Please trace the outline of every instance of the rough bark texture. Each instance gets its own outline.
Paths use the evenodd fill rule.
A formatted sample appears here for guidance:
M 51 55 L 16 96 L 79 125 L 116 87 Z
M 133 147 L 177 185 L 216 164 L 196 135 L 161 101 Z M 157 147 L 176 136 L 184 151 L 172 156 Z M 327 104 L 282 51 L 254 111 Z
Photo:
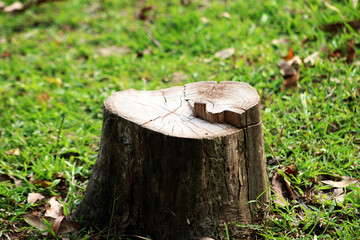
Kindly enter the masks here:
M 132 90 L 115 93 L 104 103 L 104 113 L 100 152 L 82 202 L 77 209 L 74 216 L 91 225 L 102 227 L 111 225 L 123 233 L 150 236 L 154 239 L 198 239 L 205 236 L 220 239 L 225 237 L 224 222 L 230 230 L 231 237 L 242 238 L 244 233 L 234 226 L 232 222 L 245 223 L 254 223 L 256 213 L 253 204 L 247 204 L 250 200 L 268 201 L 268 187 L 264 153 L 258 94 L 249 85 L 242 83 L 223 82 L 219 84 L 215 82 L 192 83 L 184 86 L 149 92 Z

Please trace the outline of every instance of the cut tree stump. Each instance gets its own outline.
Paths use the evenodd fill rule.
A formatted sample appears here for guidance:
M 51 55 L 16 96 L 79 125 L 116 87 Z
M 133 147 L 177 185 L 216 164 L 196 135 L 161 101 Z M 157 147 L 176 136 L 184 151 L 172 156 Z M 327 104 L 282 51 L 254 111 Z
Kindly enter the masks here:
M 127 90 L 114 93 L 105 101 L 102 132 L 99 155 L 85 193 L 85 198 L 78 207 L 74 216 L 93 226 L 101 227 L 110 226 L 119 233 L 147 236 L 157 240 L 165 239 L 178 240 L 211 237 L 215 239 L 225 238 L 225 223 L 229 229 L 231 238 L 243 238 L 247 234 L 240 228 L 236 228 L 233 223 L 253 224 L 257 216 L 255 203 L 247 203 L 253 199 L 261 203 L 267 202 L 269 197 L 260 109 L 260 98 L 256 91 L 246 83 L 236 82 L 198 82 L 161 90 L 149 91 Z

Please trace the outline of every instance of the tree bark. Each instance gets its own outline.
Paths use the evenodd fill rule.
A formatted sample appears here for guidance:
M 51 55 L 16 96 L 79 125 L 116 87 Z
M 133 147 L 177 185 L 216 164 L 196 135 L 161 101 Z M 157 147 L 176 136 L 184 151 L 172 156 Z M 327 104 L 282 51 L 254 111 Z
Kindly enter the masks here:
M 246 83 L 232 82 L 200 82 L 162 90 L 148 91 L 127 90 L 114 93 L 105 101 L 102 132 L 99 155 L 85 193 L 85 197 L 73 215 L 88 224 L 99 227 L 109 226 L 114 227 L 121 233 L 149 236 L 153 239 L 198 239 L 202 237 L 211 237 L 215 239 L 225 238 L 225 223 L 232 237 L 239 238 L 245 237 L 246 233 L 233 225 L 234 222 L 249 224 L 254 223 L 257 215 L 254 203 L 248 204 L 252 199 L 262 203 L 268 201 L 268 180 L 266 171 L 260 111 L 259 107 L 260 99 L 256 91 Z

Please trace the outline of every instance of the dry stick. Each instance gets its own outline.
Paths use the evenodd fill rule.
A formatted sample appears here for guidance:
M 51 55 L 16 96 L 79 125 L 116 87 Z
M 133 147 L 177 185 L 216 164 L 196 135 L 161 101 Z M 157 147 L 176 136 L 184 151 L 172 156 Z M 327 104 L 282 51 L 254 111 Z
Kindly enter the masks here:
M 279 166 L 281 165 L 278 160 L 274 152 L 271 147 L 266 140 L 264 136 L 263 138 L 265 142 L 269 148 L 276 162 Z
M 162 50 L 163 50 L 163 49 L 159 41 L 155 38 L 151 32 L 150 27 L 149 29 L 148 23 L 145 23 L 145 29 L 149 38 L 151 39 L 156 46 Z

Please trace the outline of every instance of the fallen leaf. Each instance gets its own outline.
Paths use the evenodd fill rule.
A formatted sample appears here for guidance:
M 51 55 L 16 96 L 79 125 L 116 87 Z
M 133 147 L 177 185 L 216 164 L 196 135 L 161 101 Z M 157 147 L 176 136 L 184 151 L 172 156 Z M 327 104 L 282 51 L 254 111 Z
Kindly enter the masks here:
M 154 6 L 145 6 L 147 7 L 143 7 L 137 15 L 137 18 L 143 21 L 151 21 L 153 19 L 154 11 L 156 7 Z
M 316 52 L 315 52 L 309 56 L 303 59 L 304 64 L 307 64 L 309 66 L 313 66 L 315 65 L 315 61 L 319 60 L 320 56 L 320 52 L 318 51 Z
M 9 181 L 13 180 L 12 179 L 12 178 L 5 174 L 0 174 L 0 182 Z
M 307 43 L 311 41 L 316 41 L 318 39 L 317 36 L 313 35 L 314 36 L 307 37 L 301 40 L 301 42 L 303 46 Z
M 61 223 L 60 228 L 58 230 L 58 234 L 65 234 L 73 231 L 79 228 L 80 227 L 80 223 L 72 221 L 64 220 Z
M 349 41 L 348 39 L 347 48 L 347 52 L 346 63 L 351 64 L 355 62 L 356 56 L 356 52 L 354 46 L 354 41 L 352 37 Z
M 57 232 L 58 235 L 65 234 L 73 231 L 79 228 L 81 224 L 73 221 L 64 220 L 63 218 L 65 218 L 62 216 L 56 219 L 51 217 L 46 217 L 42 218 L 42 217 L 31 214 L 27 214 L 23 216 L 23 217 L 26 222 L 41 231 L 47 231 L 47 227 L 43 220 L 44 219 L 50 223 L 53 228 L 53 224 L 56 220 L 60 222 L 59 226 L 54 226 L 54 227 L 58 227 Z M 44 232 L 43 235 L 47 235 L 48 233 Z
M 49 204 L 44 215 L 44 216 L 48 217 L 52 217 L 56 219 L 57 218 L 62 215 L 62 204 L 57 201 L 57 198 L 59 197 L 53 197 L 49 200 L 48 204 Z
M 17 1 L 8 6 L 4 7 L 3 11 L 7 13 L 13 13 L 19 11 L 23 9 L 23 4 L 21 2 Z
M 106 57 L 113 55 L 124 55 L 128 54 L 132 52 L 132 49 L 129 47 L 125 46 L 121 47 L 113 46 L 108 46 L 110 47 L 106 47 L 98 49 L 98 52 L 102 55 Z
M 345 193 L 343 189 L 344 188 L 337 188 L 335 189 L 334 190 L 332 196 L 336 201 L 340 202 L 344 202 Z
M 291 199 L 295 199 L 293 192 L 290 186 L 290 181 L 288 181 L 288 180 L 284 178 L 284 180 L 285 186 L 287 191 L 290 196 Z
M 50 97 L 50 95 L 44 92 L 43 91 L 41 95 L 37 95 L 36 98 L 36 99 L 40 104 L 46 102 L 44 103 L 48 102 L 48 101 Z
M 330 80 L 329 78 L 330 82 L 335 82 L 333 83 L 340 84 L 341 82 L 341 80 L 337 78 L 330 78 Z
M 285 173 L 289 176 L 293 175 L 294 176 L 298 175 L 300 173 L 296 170 L 296 166 L 293 164 L 292 164 L 286 168 Z
M 181 72 L 175 72 L 173 73 L 169 76 L 163 79 L 163 82 L 169 82 L 175 84 L 183 83 L 183 82 L 189 78 L 187 75 Z
M 18 148 L 13 148 L 15 149 L 11 149 L 5 152 L 7 155 L 14 155 L 19 156 L 20 154 L 20 149 Z
M 137 51 L 137 57 L 140 58 L 144 56 L 145 55 L 151 55 L 152 53 L 151 47 L 150 49 L 149 47 L 147 48 L 146 49 L 142 51 L 142 50 Z
M 273 39 L 271 43 L 274 45 L 287 44 L 290 42 L 288 39 L 284 38 L 279 38 L 281 39 Z
M 64 216 L 60 216 L 56 218 L 51 224 L 51 228 L 53 231 L 55 235 L 54 237 L 56 237 L 57 234 L 60 227 L 62 220 L 63 222 Z M 50 236 L 52 235 L 49 231 L 47 235 Z
M 11 58 L 12 55 L 11 52 L 5 52 L 7 51 L 3 52 L 1 55 L 1 58 L 5 59 L 6 58 Z
M 356 179 L 346 178 L 344 180 L 340 181 L 325 180 L 321 181 L 323 183 L 327 185 L 329 185 L 335 188 L 341 188 L 348 187 L 350 185 L 354 184 L 358 184 L 358 181 Z
M 224 49 L 219 51 L 215 53 L 215 57 L 217 58 L 226 59 L 230 57 L 235 53 L 235 49 L 233 48 L 226 48 L 228 49 Z
M 360 19 L 355 20 L 346 22 L 341 22 L 329 24 L 322 25 L 321 24 L 320 29 L 327 32 L 336 33 L 340 31 L 345 28 L 346 29 L 348 30 L 347 26 L 349 26 L 356 31 L 358 31 L 360 28 Z
M 223 12 L 220 16 L 228 19 L 231 19 L 231 15 L 227 12 Z
M 209 21 L 206 17 L 202 16 L 201 15 L 201 19 L 200 17 L 201 21 L 205 24 L 208 24 L 209 22 Z
M 343 51 L 341 49 L 337 49 L 331 52 L 330 53 L 330 58 L 337 59 L 339 59 L 343 57 Z
M 43 188 L 51 186 L 51 182 L 50 181 L 40 180 L 34 180 L 33 179 L 32 184 L 38 187 L 42 187 Z
M 279 205 L 284 207 L 285 206 L 288 204 L 282 192 L 282 190 L 284 187 L 284 183 L 283 183 L 281 175 L 278 173 L 276 173 L 273 177 L 271 183 L 271 187 L 275 193 L 275 197 L 274 202 Z
M 289 87 L 294 88 L 296 88 L 298 84 L 299 78 L 300 69 L 301 61 L 299 57 L 293 55 L 293 51 L 291 47 L 288 53 L 288 56 L 282 58 L 278 64 L 279 69 L 280 67 L 280 72 L 282 75 L 284 79 L 281 89 L 282 90 Z
M 36 228 L 40 230 L 41 231 L 45 231 L 47 228 L 46 224 L 44 222 L 41 217 L 31 214 L 27 214 L 23 216 L 24 220 L 30 225 L 31 225 Z M 51 219 L 52 218 L 46 218 L 50 223 Z M 48 233 L 43 233 L 43 235 L 46 235 Z
M 32 204 L 39 200 L 43 199 L 44 197 L 42 194 L 38 193 L 30 193 L 28 196 L 27 201 Z

